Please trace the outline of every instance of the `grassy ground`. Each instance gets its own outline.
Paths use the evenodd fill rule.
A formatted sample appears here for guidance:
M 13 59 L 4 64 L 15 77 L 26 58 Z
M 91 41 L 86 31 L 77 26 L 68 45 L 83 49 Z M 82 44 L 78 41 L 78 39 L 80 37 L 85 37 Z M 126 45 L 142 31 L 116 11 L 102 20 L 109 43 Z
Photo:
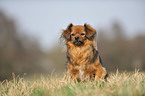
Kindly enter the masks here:
M 103 81 L 103 80 L 96 82 L 94 81 L 79 83 L 74 82 L 71 80 L 66 76 L 62 77 L 64 78 L 59 78 L 55 76 L 48 76 L 50 77 L 43 76 L 42 75 L 40 79 L 28 80 L 23 78 L 15 77 L 13 74 L 13 80 L 10 81 L 6 80 L 2 82 L 0 82 L 1 83 L 0 88 L 0 95 L 3 96 L 145 96 L 145 73 L 136 71 L 135 72 L 127 73 L 128 72 L 121 73 L 115 72 L 117 73 L 110 74 L 108 81 L 108 82 Z

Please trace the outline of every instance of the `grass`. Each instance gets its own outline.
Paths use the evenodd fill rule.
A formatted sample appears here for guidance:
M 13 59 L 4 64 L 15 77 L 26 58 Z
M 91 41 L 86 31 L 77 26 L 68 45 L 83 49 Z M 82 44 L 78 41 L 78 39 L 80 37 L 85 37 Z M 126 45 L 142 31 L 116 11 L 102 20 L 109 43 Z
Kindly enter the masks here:
M 48 76 L 50 77 L 43 76 L 42 75 L 40 79 L 36 79 L 30 80 L 18 77 L 15 77 L 14 73 L 13 76 L 13 80 L 8 81 L 8 80 L 1 82 L 0 89 L 0 95 L 3 96 L 145 96 L 145 73 L 137 71 L 128 73 L 129 72 L 118 73 L 118 71 L 115 73 L 110 74 L 108 81 L 108 82 L 103 81 L 105 80 L 96 81 L 92 81 L 82 82 L 80 83 L 72 81 L 69 77 L 65 75 L 64 77 L 60 78 L 59 78 L 56 76 Z

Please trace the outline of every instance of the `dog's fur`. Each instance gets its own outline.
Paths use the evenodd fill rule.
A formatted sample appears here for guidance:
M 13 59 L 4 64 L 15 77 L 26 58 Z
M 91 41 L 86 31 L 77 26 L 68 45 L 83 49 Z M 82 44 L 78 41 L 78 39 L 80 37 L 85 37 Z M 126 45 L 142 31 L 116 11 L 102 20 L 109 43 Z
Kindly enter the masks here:
M 102 64 L 101 59 L 98 52 L 95 39 L 96 31 L 96 30 L 89 25 L 88 24 L 84 24 L 84 26 L 79 25 L 75 26 L 72 24 L 71 24 L 64 30 L 63 31 L 62 35 L 65 40 L 65 41 L 67 48 L 67 58 L 68 62 L 67 66 L 68 68 L 68 72 L 72 79 L 80 81 L 91 79 L 99 80 L 100 78 L 104 78 L 106 79 L 108 75 L 104 67 L 102 67 Z

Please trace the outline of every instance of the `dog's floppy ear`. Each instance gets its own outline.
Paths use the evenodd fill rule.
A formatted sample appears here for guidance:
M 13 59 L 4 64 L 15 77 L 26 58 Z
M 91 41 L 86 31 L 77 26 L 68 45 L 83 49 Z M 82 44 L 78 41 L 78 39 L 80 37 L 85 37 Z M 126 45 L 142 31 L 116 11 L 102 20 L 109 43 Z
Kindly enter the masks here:
M 86 37 L 89 39 L 93 39 L 96 33 L 96 30 L 89 25 L 88 24 L 84 24 L 85 29 L 86 33 Z
M 66 29 L 65 31 L 64 29 L 62 34 L 65 39 L 70 40 L 70 37 L 71 33 L 70 35 L 71 31 L 71 27 L 74 25 L 72 23 L 70 24 L 69 25 Z

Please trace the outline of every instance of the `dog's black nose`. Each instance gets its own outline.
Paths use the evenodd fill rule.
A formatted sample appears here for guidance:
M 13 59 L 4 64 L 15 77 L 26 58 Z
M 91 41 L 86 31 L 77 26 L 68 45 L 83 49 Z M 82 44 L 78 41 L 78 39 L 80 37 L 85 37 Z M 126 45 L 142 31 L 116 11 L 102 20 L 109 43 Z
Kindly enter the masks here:
M 79 36 L 77 36 L 76 35 L 75 40 L 78 40 L 79 38 Z

